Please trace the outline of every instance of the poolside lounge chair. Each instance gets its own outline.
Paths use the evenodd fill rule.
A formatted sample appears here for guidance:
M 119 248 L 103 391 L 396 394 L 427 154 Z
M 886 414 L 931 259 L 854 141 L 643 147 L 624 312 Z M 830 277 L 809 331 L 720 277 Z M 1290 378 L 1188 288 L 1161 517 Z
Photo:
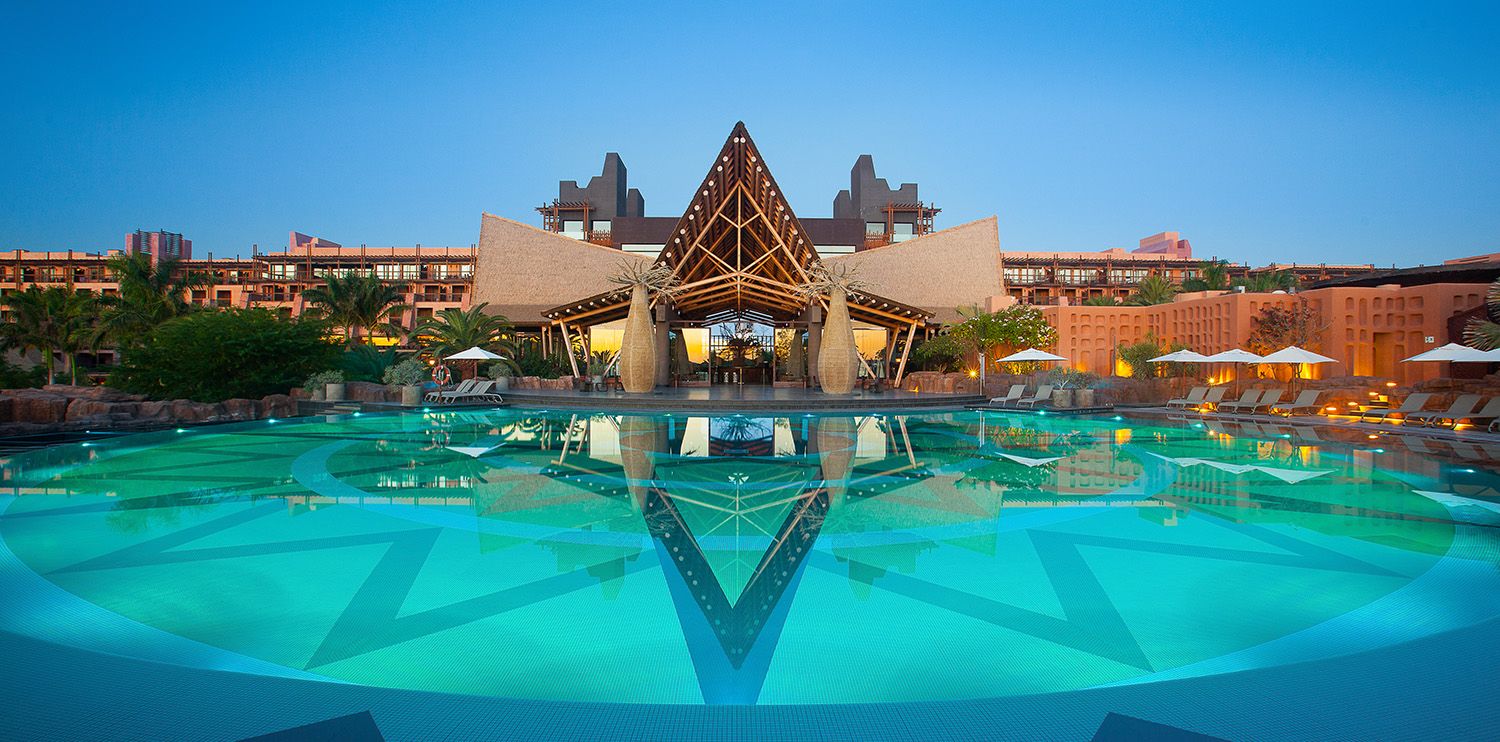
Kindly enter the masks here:
M 1273 404 L 1268 410 L 1274 414 L 1284 414 L 1288 416 L 1295 414 L 1300 410 L 1315 414 L 1320 407 L 1319 398 L 1323 392 L 1319 390 L 1302 390 L 1293 402 L 1284 404 Z
M 1209 406 L 1217 407 L 1223 400 L 1229 390 L 1228 386 L 1216 386 L 1209 389 L 1207 394 L 1204 398 L 1194 409 L 1201 410 Z
M 1051 396 L 1054 386 L 1055 385 L 1045 384 L 1038 387 L 1037 394 L 1033 396 L 1017 400 L 1015 403 L 1017 407 L 1025 406 L 1033 408 L 1040 403 L 1050 402 Z
M 1482 425 L 1491 425 L 1500 420 L 1500 397 L 1492 397 L 1479 411 L 1453 419 L 1448 420 L 1445 427 L 1456 427 L 1457 423 L 1466 421 L 1475 427 Z M 1443 425 L 1442 421 L 1438 421 L 1437 425 Z
M 1279 402 L 1283 393 L 1283 389 L 1272 389 L 1264 392 L 1260 400 L 1254 404 L 1249 406 L 1249 412 L 1253 413 L 1262 411 L 1269 412 L 1274 405 Z
M 1204 401 L 1208 388 L 1206 387 L 1193 387 L 1184 398 L 1171 399 L 1166 403 L 1166 407 L 1171 408 L 1184 408 L 1197 405 Z
M 990 399 L 990 404 L 1003 405 L 1017 401 L 1024 395 L 1025 384 L 1016 384 L 1011 386 L 1005 395 Z
M 1253 389 L 1246 390 L 1238 400 L 1223 402 L 1215 406 L 1214 412 L 1219 413 L 1228 413 L 1246 411 L 1253 408 L 1260 400 L 1262 393 L 1260 390 Z
M 441 402 L 444 395 L 448 395 L 466 392 L 471 389 L 480 380 L 477 378 L 462 380 L 458 385 L 451 389 L 447 390 L 437 390 L 430 392 L 425 396 L 425 400 L 431 402 Z
M 1358 422 L 1374 422 L 1379 423 L 1391 419 L 1391 415 L 1399 415 L 1403 417 L 1407 414 L 1420 411 L 1434 394 L 1423 392 L 1409 395 L 1398 408 L 1375 409 L 1365 410 L 1358 418 Z
M 498 396 L 491 392 L 495 382 L 491 380 L 479 380 L 473 386 L 461 392 L 449 392 L 441 394 L 438 401 L 442 403 L 485 401 L 491 401 Z
M 1420 411 L 1408 413 L 1402 421 L 1402 425 L 1431 425 L 1439 421 L 1448 420 L 1454 421 L 1474 412 L 1480 401 L 1480 394 L 1464 394 L 1457 397 L 1446 411 Z

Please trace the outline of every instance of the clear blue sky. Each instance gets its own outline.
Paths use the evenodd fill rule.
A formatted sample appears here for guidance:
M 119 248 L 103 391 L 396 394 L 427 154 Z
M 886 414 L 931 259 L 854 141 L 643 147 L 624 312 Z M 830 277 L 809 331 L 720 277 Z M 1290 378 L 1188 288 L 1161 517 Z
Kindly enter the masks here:
M 135 228 L 179 230 L 218 257 L 284 243 L 291 228 L 349 244 L 471 244 L 483 210 L 538 224 L 533 207 L 556 195 L 556 181 L 596 175 L 605 151 L 620 151 L 651 215 L 677 215 L 735 121 L 743 118 L 800 215 L 826 216 L 857 155 L 870 152 L 884 178 L 921 183 L 923 198 L 941 205 L 940 227 L 997 213 L 1006 249 L 1102 249 L 1166 229 L 1182 231 L 1199 253 L 1249 261 L 1424 263 L 1500 249 L 1500 4 L 1257 3 L 1091 4 L 845 4 L 455 3 L 434 9 L 399 3 L 300 4 L 114 3 L 84 6 L 0 0 L 0 248 L 109 249 Z

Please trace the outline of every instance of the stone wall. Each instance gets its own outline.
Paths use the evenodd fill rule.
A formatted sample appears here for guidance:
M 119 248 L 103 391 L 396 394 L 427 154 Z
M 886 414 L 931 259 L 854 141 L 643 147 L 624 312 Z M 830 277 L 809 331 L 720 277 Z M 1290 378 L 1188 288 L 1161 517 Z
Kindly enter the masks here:
M 51 384 L 38 389 L 20 389 L 0 390 L 0 435 L 96 429 L 124 429 L 157 427 L 177 424 L 261 419 L 268 417 L 290 417 L 296 414 L 296 401 L 289 395 L 270 395 L 261 399 L 232 399 L 217 403 L 203 403 L 186 400 L 149 400 L 143 395 L 128 394 L 110 387 Z

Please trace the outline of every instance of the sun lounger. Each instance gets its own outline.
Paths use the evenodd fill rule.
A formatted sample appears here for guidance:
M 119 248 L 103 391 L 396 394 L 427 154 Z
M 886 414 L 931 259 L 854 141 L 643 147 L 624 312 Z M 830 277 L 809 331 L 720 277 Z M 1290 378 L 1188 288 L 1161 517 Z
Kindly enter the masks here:
M 1272 407 L 1279 401 L 1283 393 L 1282 389 L 1272 389 L 1264 392 L 1260 400 L 1249 407 L 1248 411 L 1253 413 L 1262 411 L 1269 412 Z
M 1031 397 L 1018 400 L 1015 403 L 1017 407 L 1025 406 L 1034 408 L 1038 404 L 1050 402 L 1052 391 L 1055 385 L 1041 385 L 1038 389 L 1037 394 Z
M 990 404 L 1003 405 L 1018 401 L 1024 394 L 1025 384 L 1016 384 L 1011 386 L 1005 395 L 996 397 L 990 400 Z
M 1229 390 L 1228 386 L 1216 386 L 1209 389 L 1205 398 L 1194 408 L 1200 410 L 1210 406 L 1217 407 L 1223 400 Z
M 1476 412 L 1448 421 L 1447 427 L 1455 427 L 1457 423 L 1466 421 L 1475 427 L 1483 425 L 1493 425 L 1496 421 L 1500 421 L 1500 397 L 1493 397 L 1480 409 Z
M 1296 414 L 1299 410 L 1315 414 L 1320 407 L 1319 400 L 1322 392 L 1318 390 L 1302 390 L 1293 402 L 1284 404 L 1275 404 L 1270 407 L 1269 412 L 1283 414 L 1290 416 Z
M 428 393 L 425 397 L 426 401 L 433 402 L 439 402 L 443 400 L 444 395 L 450 395 L 469 391 L 479 380 L 476 378 L 472 378 L 461 381 L 458 385 L 451 389 L 447 390 L 438 390 Z
M 1474 412 L 1479 405 L 1480 395 L 1474 394 L 1463 394 L 1456 398 L 1447 410 L 1441 411 L 1420 411 L 1408 413 L 1402 421 L 1402 425 L 1431 425 L 1442 420 L 1456 420 Z
M 1214 410 L 1215 413 L 1234 413 L 1248 410 L 1253 408 L 1259 401 L 1262 395 L 1260 390 L 1251 389 L 1245 391 L 1239 399 L 1221 403 L 1217 405 Z
M 1405 416 L 1410 413 L 1421 411 L 1433 394 L 1423 392 L 1409 395 L 1398 408 L 1366 410 L 1359 415 L 1358 422 L 1383 422 L 1395 415 Z
M 438 402 L 445 403 L 484 401 L 490 401 L 497 396 L 491 392 L 495 381 L 489 380 L 478 381 L 470 388 L 461 392 L 450 392 L 441 394 Z
M 1171 399 L 1165 404 L 1169 408 L 1185 408 L 1199 404 L 1204 401 L 1208 388 L 1206 387 L 1194 387 L 1190 391 L 1184 398 Z

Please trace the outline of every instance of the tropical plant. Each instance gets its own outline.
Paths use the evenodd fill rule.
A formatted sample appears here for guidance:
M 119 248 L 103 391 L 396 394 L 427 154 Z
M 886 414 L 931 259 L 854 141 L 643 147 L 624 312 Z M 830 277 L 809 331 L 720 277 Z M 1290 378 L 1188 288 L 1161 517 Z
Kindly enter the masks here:
M 989 363 L 1009 352 L 1026 348 L 1045 348 L 1055 345 L 1057 337 L 1056 329 L 1049 323 L 1039 307 L 1017 304 L 992 313 L 979 312 L 976 307 L 959 307 L 959 314 L 968 316 L 965 320 L 946 329 L 944 334 L 952 344 L 946 347 L 942 343 L 928 352 L 932 355 L 948 354 L 956 350 L 959 357 L 984 352 Z
M 0 389 L 32 388 L 39 387 L 46 383 L 45 369 L 39 365 L 25 367 L 11 363 L 0 356 Z
M 828 297 L 828 314 L 824 321 L 817 366 L 820 387 L 825 394 L 846 394 L 851 392 L 856 381 L 859 366 L 854 335 L 847 307 L 848 292 L 863 290 L 866 284 L 858 279 L 856 269 L 846 264 L 830 266 L 821 261 L 815 261 L 808 273 L 808 280 L 796 287 L 799 294 L 810 301 L 815 301 L 824 296 Z
M 1464 335 L 1466 344 L 1481 349 L 1488 350 L 1500 348 L 1500 323 L 1495 322 L 1494 317 L 1500 317 L 1500 279 L 1490 285 L 1486 298 L 1486 312 L 1484 317 L 1471 320 L 1465 328 Z
M 418 386 L 424 383 L 429 373 L 427 366 L 417 359 L 407 358 L 396 363 L 385 370 L 382 377 L 382 382 L 389 385 L 412 386 Z M 503 364 L 495 364 L 495 367 L 506 368 Z
M 517 355 L 514 362 L 518 375 L 554 379 L 571 372 L 570 366 L 566 358 L 560 354 L 554 354 L 549 357 L 544 357 L 538 348 L 528 347 Z
M 180 260 L 170 259 L 153 263 L 149 255 L 140 253 L 110 257 L 106 262 L 106 269 L 118 284 L 117 294 L 99 296 L 100 316 L 93 339 L 96 344 L 109 342 L 120 348 L 137 344 L 149 332 L 164 322 L 197 309 L 187 298 L 192 289 L 212 285 L 212 279 L 206 274 L 182 270 Z
M 1110 296 L 1099 295 L 1087 298 L 1081 302 L 1081 306 L 1119 306 L 1120 302 L 1114 297 Z
M 1165 277 L 1158 275 L 1152 275 L 1144 278 L 1136 286 L 1135 292 L 1125 300 L 1126 304 L 1136 306 L 1146 306 L 1170 303 L 1181 289 Z
M 651 391 L 655 387 L 657 362 L 654 323 L 650 314 L 651 292 L 661 296 L 671 296 L 677 292 L 680 282 L 671 266 L 665 264 L 624 261 L 608 280 L 630 291 L 631 297 L 619 356 L 619 373 L 621 386 L 626 392 L 643 393 Z
M 1085 389 L 1094 388 L 1099 382 L 1098 374 L 1067 366 L 1061 366 L 1053 369 L 1048 373 L 1048 378 L 1056 387 L 1064 389 Z
M 329 384 L 340 384 L 346 382 L 345 374 L 338 370 L 325 370 L 313 373 L 303 382 L 302 387 L 305 391 L 312 392 L 322 390 Z
M 398 353 L 394 347 L 382 349 L 369 345 L 362 344 L 350 347 L 343 355 L 340 361 L 340 367 L 349 380 L 373 382 L 381 381 L 388 370 L 399 361 Z
M 1307 349 L 1318 344 L 1328 325 L 1323 319 L 1322 314 L 1305 299 L 1301 299 L 1290 306 L 1266 306 L 1252 320 L 1252 330 L 1246 342 L 1250 350 L 1263 355 L 1293 345 Z
M 1244 287 L 1247 292 L 1256 293 L 1269 293 L 1277 291 L 1291 291 L 1298 287 L 1298 279 L 1290 270 L 1256 272 L 1246 278 L 1235 282 L 1235 285 Z
M 500 354 L 506 358 L 502 362 L 515 364 L 516 350 L 510 338 L 512 326 L 503 315 L 486 313 L 487 303 L 481 303 L 467 310 L 454 308 L 444 309 L 418 325 L 413 331 L 413 335 L 421 349 L 421 357 L 437 360 L 473 347 L 480 347 Z
M 1229 275 L 1227 261 L 1219 260 L 1204 261 L 1199 264 L 1199 276 L 1184 281 L 1182 287 L 1185 292 L 1215 291 L 1224 291 L 1231 288 L 1231 281 Z
M 1136 343 L 1121 343 L 1116 350 L 1117 357 L 1130 368 L 1130 377 L 1140 379 L 1161 376 L 1164 364 L 1159 362 L 1153 363 L 1148 360 L 1163 355 L 1167 352 L 1160 341 L 1154 333 L 1148 332 Z
M 168 321 L 143 338 L 141 344 L 125 349 L 122 363 L 111 376 L 111 385 L 161 399 L 184 398 L 207 402 L 240 397 L 252 398 L 282 392 L 299 385 L 309 374 L 333 367 L 339 360 L 339 348 L 328 340 L 328 324 L 313 318 L 284 319 L 268 309 L 259 308 L 190 313 Z
M 41 354 L 47 383 L 54 383 L 56 354 L 62 354 L 72 383 L 77 384 L 76 353 L 90 346 L 96 314 L 96 304 L 92 295 L 60 287 L 43 288 L 32 286 L 25 290 L 6 294 L 0 301 L 10 314 L 9 321 L 0 325 L 0 341 L 7 347 L 24 351 L 34 350 Z
M 379 332 L 392 336 L 398 336 L 406 332 L 400 321 L 401 314 L 408 308 L 404 303 L 405 285 L 385 282 L 377 277 L 350 272 L 345 274 L 331 273 L 325 276 L 325 285 L 306 289 L 301 296 L 310 304 L 314 313 L 342 329 L 348 342 L 354 344 L 362 343 L 362 333 Z
M 488 376 L 493 379 L 510 378 L 514 376 L 515 372 L 510 364 L 496 362 L 487 367 L 486 371 Z

